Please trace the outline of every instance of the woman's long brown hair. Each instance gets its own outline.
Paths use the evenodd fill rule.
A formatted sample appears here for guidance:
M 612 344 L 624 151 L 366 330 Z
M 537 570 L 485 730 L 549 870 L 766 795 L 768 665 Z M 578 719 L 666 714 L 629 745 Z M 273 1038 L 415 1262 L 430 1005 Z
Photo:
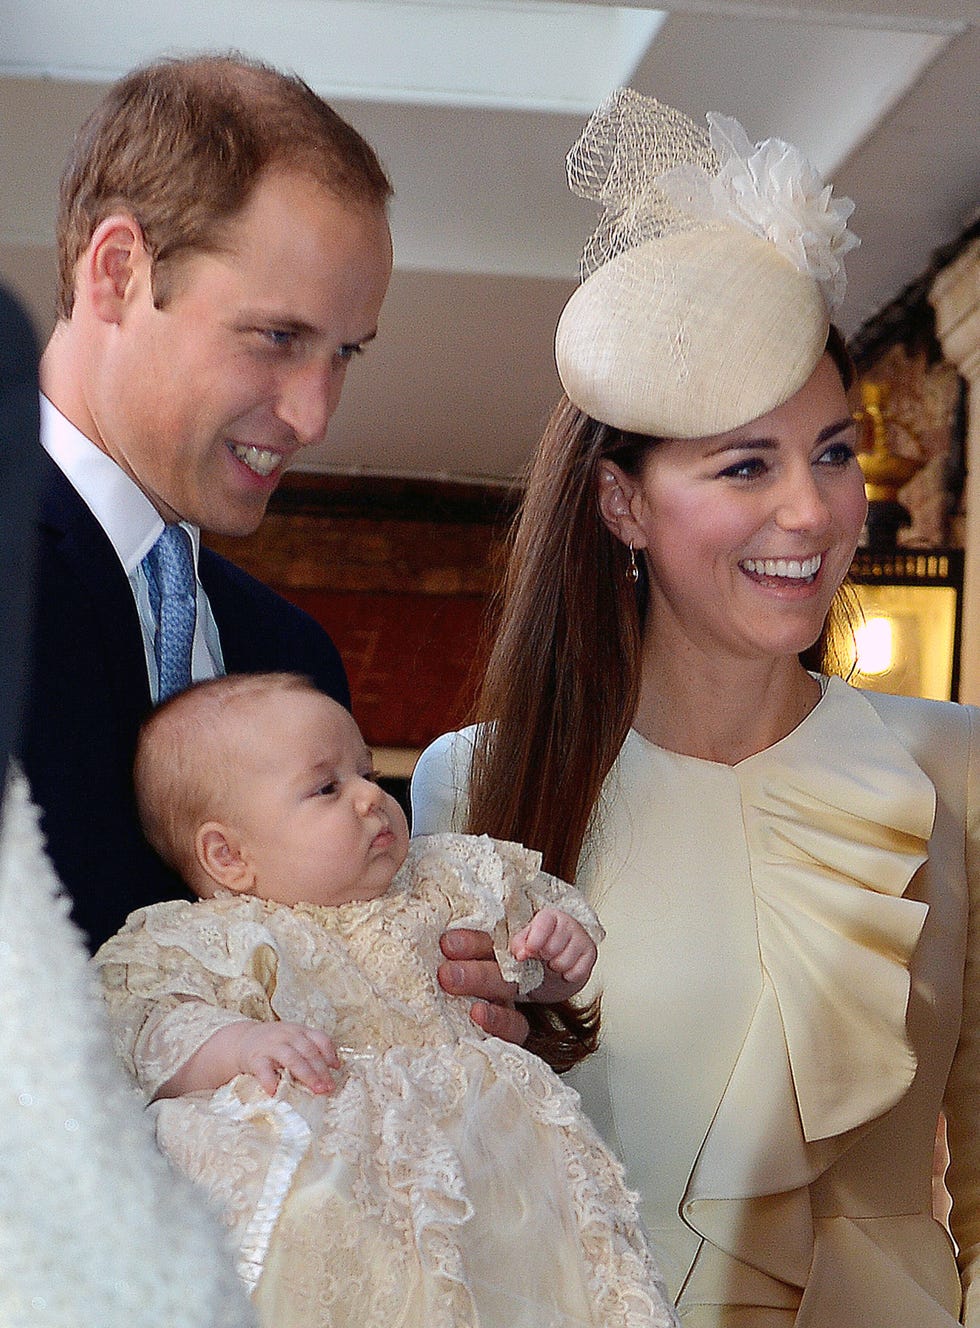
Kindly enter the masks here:
M 481 721 L 470 777 L 468 830 L 526 844 L 542 853 L 545 870 L 573 881 L 581 848 L 604 779 L 625 738 L 637 701 L 641 625 L 636 590 L 627 577 L 628 551 L 605 527 L 597 503 L 597 466 L 613 447 L 622 465 L 623 435 L 587 417 L 563 398 L 551 417 L 532 467 L 516 527 L 500 605 L 500 625 L 480 691 L 477 716 Z M 528 1046 L 558 1070 L 568 1069 L 597 1046 L 600 1018 L 597 1000 L 584 1010 L 570 1002 L 549 1006 L 527 1003 L 521 1007 L 532 1028 Z
M 602 785 L 625 740 L 638 701 L 645 588 L 644 576 L 635 584 L 628 578 L 629 552 L 603 521 L 598 504 L 599 466 L 607 457 L 635 475 L 656 439 L 625 433 L 591 419 L 563 398 L 551 416 L 528 477 L 524 499 L 512 536 L 510 557 L 499 604 L 499 625 L 477 702 L 478 735 L 470 773 L 468 830 L 526 844 L 542 853 L 544 869 L 566 880 L 574 880 L 582 847 L 597 808 Z M 600 1019 L 597 1000 L 590 1007 L 521 1005 L 533 1028 L 528 1045 L 557 1069 L 569 1068 L 597 1046 Z M 842 340 L 833 328 L 828 347 L 847 387 L 854 376 Z M 826 633 L 813 649 L 823 657 Z
M 480 690 L 477 718 L 482 724 L 472 764 L 469 792 L 469 829 L 526 844 L 542 853 L 544 869 L 567 880 L 573 879 L 585 834 L 603 781 L 627 733 L 638 698 L 641 625 L 636 588 L 627 580 L 628 550 L 607 528 L 598 508 L 598 463 L 610 454 L 624 465 L 624 435 L 586 416 L 563 397 L 550 419 L 529 475 L 522 507 L 512 536 L 511 551 L 500 603 L 499 626 Z

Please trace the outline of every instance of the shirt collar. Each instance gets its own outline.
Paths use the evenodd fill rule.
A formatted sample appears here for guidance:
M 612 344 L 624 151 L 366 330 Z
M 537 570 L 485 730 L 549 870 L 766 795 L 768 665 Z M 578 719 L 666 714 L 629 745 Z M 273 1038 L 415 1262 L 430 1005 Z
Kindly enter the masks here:
M 163 530 L 164 521 L 146 495 L 118 464 L 87 437 L 42 394 L 41 399 L 41 441 L 44 448 L 62 471 L 96 518 L 112 544 L 127 575 L 132 575 Z M 199 528 L 181 521 L 191 538 L 196 569 L 200 536 Z

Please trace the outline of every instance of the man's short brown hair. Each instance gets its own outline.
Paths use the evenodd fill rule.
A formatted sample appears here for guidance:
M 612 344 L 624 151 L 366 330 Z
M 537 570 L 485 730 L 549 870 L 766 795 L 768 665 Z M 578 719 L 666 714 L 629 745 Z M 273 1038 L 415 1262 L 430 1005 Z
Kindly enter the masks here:
M 65 319 L 72 315 L 76 264 L 100 222 L 117 210 L 129 211 L 139 223 L 153 262 L 155 300 L 165 302 L 159 283 L 165 267 L 180 255 L 219 248 L 221 227 L 244 207 L 261 176 L 274 168 L 306 174 L 346 206 L 384 210 L 392 186 L 374 151 L 361 136 L 301 79 L 234 54 L 161 61 L 136 69 L 115 84 L 79 131 L 62 176 L 57 234 L 59 261 L 58 314 Z

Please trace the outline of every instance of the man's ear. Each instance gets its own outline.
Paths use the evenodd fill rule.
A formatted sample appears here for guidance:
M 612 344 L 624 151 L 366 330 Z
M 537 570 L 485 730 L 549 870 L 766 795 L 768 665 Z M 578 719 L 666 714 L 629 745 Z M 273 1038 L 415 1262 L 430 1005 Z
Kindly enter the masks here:
M 243 851 L 239 838 L 232 829 L 220 823 L 211 821 L 200 826 L 195 837 L 195 853 L 200 867 L 215 885 L 239 893 L 252 893 L 256 876 L 254 870 Z
M 85 283 L 92 308 L 98 318 L 107 323 L 120 323 L 128 299 L 132 299 L 140 283 L 150 281 L 151 262 L 140 225 L 130 214 L 123 212 L 107 217 L 96 227 L 79 264 L 78 284 Z
M 639 500 L 639 483 L 612 460 L 604 460 L 599 463 L 597 501 L 601 517 L 612 533 L 625 544 L 631 544 L 636 548 L 646 547 L 647 539 L 634 514 Z

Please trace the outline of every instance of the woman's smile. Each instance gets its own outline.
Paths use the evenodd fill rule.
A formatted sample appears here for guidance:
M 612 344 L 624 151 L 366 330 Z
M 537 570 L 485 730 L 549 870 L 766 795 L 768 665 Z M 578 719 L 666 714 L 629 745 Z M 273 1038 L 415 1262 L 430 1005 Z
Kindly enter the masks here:
M 812 585 L 824 559 L 821 553 L 804 559 L 786 558 L 746 559 L 739 564 L 749 576 L 762 580 L 801 581 Z

